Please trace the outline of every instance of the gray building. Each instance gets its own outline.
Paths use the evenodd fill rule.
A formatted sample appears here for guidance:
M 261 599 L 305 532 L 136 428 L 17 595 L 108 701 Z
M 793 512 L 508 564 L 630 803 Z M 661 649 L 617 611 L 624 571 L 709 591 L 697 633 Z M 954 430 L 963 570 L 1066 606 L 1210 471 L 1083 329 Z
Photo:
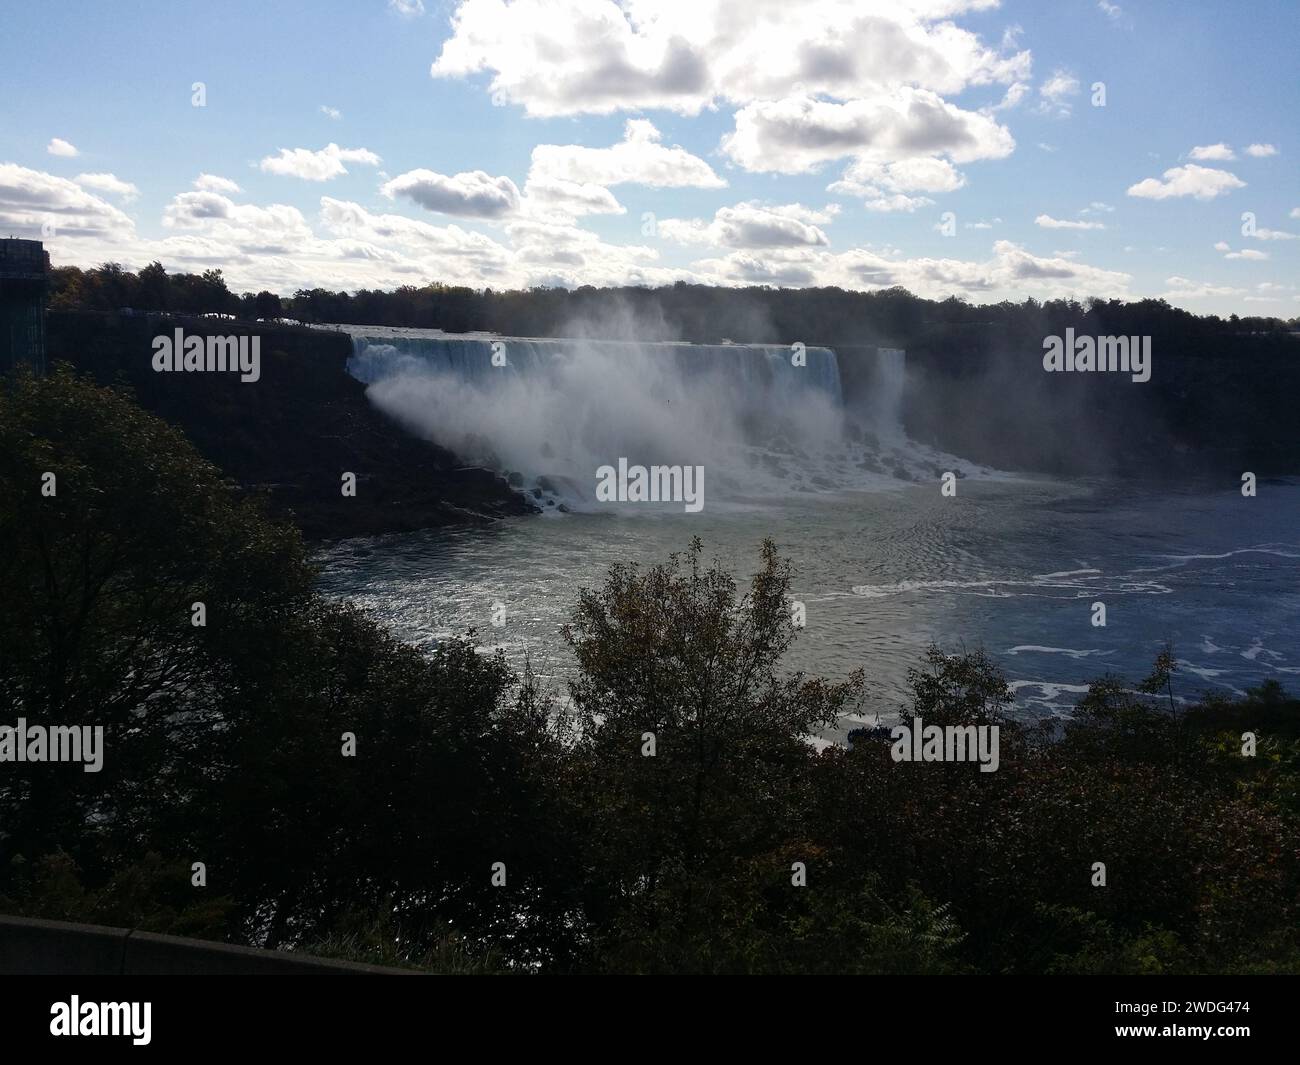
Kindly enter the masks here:
M 0 373 L 8 373 L 23 365 L 29 366 L 38 374 L 45 373 L 45 340 L 44 313 L 50 273 L 49 257 L 40 241 L 8 238 L 0 240 Z

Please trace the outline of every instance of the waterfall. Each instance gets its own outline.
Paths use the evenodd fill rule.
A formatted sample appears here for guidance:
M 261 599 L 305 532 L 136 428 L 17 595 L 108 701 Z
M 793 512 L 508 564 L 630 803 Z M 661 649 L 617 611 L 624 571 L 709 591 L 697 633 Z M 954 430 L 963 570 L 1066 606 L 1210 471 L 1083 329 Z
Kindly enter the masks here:
M 398 335 L 381 337 L 354 333 L 349 372 L 362 383 L 373 384 L 396 373 L 409 372 L 450 376 L 462 381 L 495 385 L 499 376 L 516 376 L 540 382 L 556 379 L 576 348 L 595 349 L 612 361 L 634 366 L 643 352 L 669 362 L 684 379 L 716 377 L 753 400 L 780 392 L 794 399 L 810 390 L 821 392 L 838 407 L 843 402 L 838 363 L 834 352 L 824 347 L 799 347 L 803 365 L 797 365 L 794 347 L 740 344 L 708 345 L 615 341 Z
M 519 338 L 444 334 L 430 330 L 345 327 L 354 339 L 348 371 L 365 385 L 374 404 L 412 431 L 453 450 L 467 461 L 492 466 L 545 507 L 592 505 L 596 469 L 624 458 L 633 463 L 707 467 L 712 498 L 751 502 L 789 497 L 790 492 L 853 489 L 920 479 L 921 469 L 903 432 L 901 410 L 906 353 L 897 349 L 880 349 L 865 407 L 847 421 L 837 353 L 826 347 Z
M 902 442 L 905 438 L 902 419 L 902 409 L 905 380 L 906 354 L 904 350 L 893 348 L 879 348 L 876 354 L 874 380 L 868 399 L 870 409 L 869 422 L 882 439 L 895 443 Z

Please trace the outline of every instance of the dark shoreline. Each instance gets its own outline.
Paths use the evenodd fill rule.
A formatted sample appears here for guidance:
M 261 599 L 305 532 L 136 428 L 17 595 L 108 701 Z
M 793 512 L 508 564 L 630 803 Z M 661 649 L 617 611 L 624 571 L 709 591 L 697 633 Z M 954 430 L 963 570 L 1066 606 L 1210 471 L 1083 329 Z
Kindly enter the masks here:
M 140 405 L 181 428 L 202 454 L 251 495 L 265 499 L 270 515 L 296 523 L 308 540 L 338 539 L 464 524 L 487 524 L 503 517 L 533 513 L 536 509 L 494 471 L 467 465 L 447 449 L 406 434 L 367 401 L 364 386 L 345 372 L 351 349 L 348 335 L 325 330 L 255 322 L 53 311 L 46 316 L 49 365 L 62 361 L 108 385 L 126 385 Z M 152 337 L 179 328 L 198 335 L 258 335 L 261 339 L 261 380 L 242 384 L 236 374 L 155 373 L 151 367 Z M 340 480 L 344 472 L 356 473 L 356 496 L 343 497 Z

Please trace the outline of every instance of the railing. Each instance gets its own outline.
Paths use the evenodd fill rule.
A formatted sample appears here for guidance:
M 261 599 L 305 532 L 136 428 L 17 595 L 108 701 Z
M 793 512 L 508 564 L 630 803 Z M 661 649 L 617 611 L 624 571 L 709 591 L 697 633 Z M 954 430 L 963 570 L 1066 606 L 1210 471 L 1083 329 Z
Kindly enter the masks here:
M 287 975 L 412 974 L 407 970 L 321 958 L 284 951 L 267 950 L 126 929 L 0 915 L 0 974 L 9 975 Z

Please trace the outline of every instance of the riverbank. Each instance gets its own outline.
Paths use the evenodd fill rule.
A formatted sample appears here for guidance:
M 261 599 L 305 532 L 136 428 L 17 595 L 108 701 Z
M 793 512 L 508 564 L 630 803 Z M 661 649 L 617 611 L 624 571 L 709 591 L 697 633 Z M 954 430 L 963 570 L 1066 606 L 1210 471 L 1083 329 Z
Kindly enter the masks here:
M 531 513 L 534 508 L 493 471 L 466 465 L 451 452 L 397 430 L 366 398 L 365 386 L 348 375 L 344 366 L 352 350 L 347 335 L 294 326 L 229 320 L 53 311 L 47 315 L 48 363 L 67 362 L 104 384 L 127 385 L 141 405 L 182 429 L 200 452 L 249 493 L 264 497 L 273 516 L 294 521 L 309 540 L 325 540 L 464 524 L 487 524 L 503 517 Z M 232 373 L 156 373 L 151 364 L 154 336 L 172 334 L 179 327 L 189 336 L 260 336 L 261 362 L 259 380 L 245 382 Z M 356 495 L 343 496 L 343 475 L 356 474 Z

